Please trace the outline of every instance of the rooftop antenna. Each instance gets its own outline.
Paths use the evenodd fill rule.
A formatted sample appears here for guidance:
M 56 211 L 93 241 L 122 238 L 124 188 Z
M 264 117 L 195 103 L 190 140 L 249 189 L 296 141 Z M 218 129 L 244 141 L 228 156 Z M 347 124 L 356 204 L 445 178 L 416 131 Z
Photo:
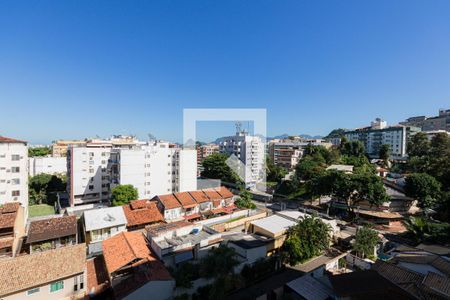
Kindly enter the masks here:
M 235 123 L 236 131 L 237 134 L 241 133 L 241 129 L 242 123 L 240 121 L 236 121 Z

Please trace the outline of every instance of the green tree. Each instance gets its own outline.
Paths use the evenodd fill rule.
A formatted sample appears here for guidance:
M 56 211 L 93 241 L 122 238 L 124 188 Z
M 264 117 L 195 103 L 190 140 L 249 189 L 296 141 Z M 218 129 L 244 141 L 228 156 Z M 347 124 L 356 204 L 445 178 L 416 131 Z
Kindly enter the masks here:
M 360 156 L 365 155 L 365 149 L 364 144 L 360 141 L 349 141 L 343 140 L 342 142 L 341 140 L 340 150 L 342 155 L 353 156 Z
M 127 185 L 119 185 L 113 188 L 112 191 L 111 197 L 112 205 L 115 206 L 121 206 L 129 203 L 131 201 L 129 200 L 134 200 L 138 198 L 138 191 L 133 185 L 129 184 Z
M 440 196 L 440 192 L 441 186 L 439 182 L 433 177 L 425 173 L 417 173 L 409 175 L 406 179 L 405 184 L 405 192 L 407 196 L 417 199 L 418 203 L 421 208 L 433 208 L 435 207 Z
M 326 169 L 326 163 L 322 156 L 313 157 L 309 155 L 308 155 L 304 157 L 303 157 L 296 166 L 295 173 L 296 178 L 301 181 L 302 180 L 308 180 L 312 179 L 315 175 L 316 174 Z
M 28 148 L 28 156 L 31 157 L 47 156 L 48 155 L 51 153 L 51 149 L 48 147 L 34 147 L 32 148 Z
M 337 128 L 339 129 L 334 129 L 324 138 L 343 138 L 344 136 L 344 134 L 346 130 L 341 128 Z
M 56 193 L 61 192 L 66 190 L 66 176 L 61 174 L 61 176 L 42 173 L 29 178 L 29 199 L 30 205 L 46 203 L 46 204 L 53 205 L 57 198 Z
M 408 219 L 403 222 L 407 230 L 409 235 L 413 238 L 416 243 L 419 243 L 423 241 L 425 237 L 429 230 L 429 225 L 426 219 L 424 218 L 410 216 Z
M 202 177 L 213 179 L 219 179 L 222 181 L 229 183 L 242 183 L 238 176 L 234 173 L 226 163 L 228 156 L 224 154 L 220 153 L 214 153 L 205 159 L 202 164 L 204 169 L 201 174 Z
M 330 226 L 314 215 L 312 216 L 308 216 L 299 220 L 296 225 L 290 228 L 287 233 L 287 237 L 281 249 L 283 260 L 292 266 L 296 265 L 321 254 L 324 250 L 329 248 L 330 244 Z
M 430 148 L 430 144 L 427 136 L 425 132 L 419 132 L 412 136 L 411 137 L 407 145 L 407 153 L 409 157 L 421 157 L 427 155 L 428 155 Z
M 373 256 L 374 254 L 375 247 L 379 240 L 378 233 L 374 230 L 369 227 L 365 226 L 360 228 L 359 228 L 356 234 L 355 241 L 353 245 L 353 249 L 359 257 L 364 258 Z
M 245 209 L 252 209 L 256 208 L 256 206 L 252 201 L 252 197 L 251 193 L 247 190 L 243 188 L 241 188 L 239 197 L 236 199 L 235 203 L 238 208 Z
M 390 145 L 386 144 L 382 144 L 379 150 L 379 158 L 387 162 L 390 156 L 391 152 Z
M 268 157 L 266 161 L 266 165 L 267 181 L 280 183 L 287 173 L 287 171 L 285 168 L 278 166 L 275 165 L 269 157 Z

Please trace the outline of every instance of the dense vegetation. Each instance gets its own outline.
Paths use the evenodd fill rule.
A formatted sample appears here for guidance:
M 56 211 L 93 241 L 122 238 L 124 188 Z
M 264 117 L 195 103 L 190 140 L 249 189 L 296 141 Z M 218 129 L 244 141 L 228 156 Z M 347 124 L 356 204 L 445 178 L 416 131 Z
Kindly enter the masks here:
M 353 249 L 356 253 L 356 255 L 362 258 L 367 258 L 365 257 L 372 258 L 375 254 L 375 247 L 379 240 L 378 233 L 374 230 L 367 226 L 359 228 L 356 234 L 355 241 L 353 245 Z
M 31 157 L 47 156 L 47 155 L 51 154 L 51 149 L 48 147 L 35 147 L 31 148 L 32 147 L 28 148 L 28 156 Z
M 203 162 L 202 165 L 204 169 L 201 174 L 202 177 L 213 179 L 219 179 L 222 181 L 227 183 L 238 184 L 242 183 L 238 175 L 234 173 L 231 169 L 226 163 L 229 156 L 221 153 L 214 153 L 206 158 Z
M 57 192 L 62 192 L 66 190 L 67 177 L 64 175 L 39 174 L 29 178 L 29 205 L 43 204 L 47 204 L 53 206 L 57 198 Z
M 127 185 L 119 185 L 115 187 L 111 190 L 112 194 L 111 195 L 111 201 L 113 206 L 119 206 L 127 204 L 131 201 L 129 200 L 134 200 L 138 199 L 138 191 L 133 185 L 129 184 Z

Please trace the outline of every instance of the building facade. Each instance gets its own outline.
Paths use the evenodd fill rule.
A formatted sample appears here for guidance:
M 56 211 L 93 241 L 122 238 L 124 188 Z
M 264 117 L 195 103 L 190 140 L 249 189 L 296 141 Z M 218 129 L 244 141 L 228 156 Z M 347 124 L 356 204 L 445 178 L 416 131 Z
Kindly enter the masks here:
M 437 116 L 432 117 L 420 116 L 410 117 L 405 121 L 399 123 L 406 126 L 412 126 L 421 128 L 422 131 L 435 131 L 444 130 L 450 133 L 450 109 L 440 109 Z
M 219 145 L 215 144 L 207 144 L 205 145 L 201 145 L 197 146 L 197 164 L 198 176 L 200 176 L 203 169 L 202 163 L 207 157 L 215 153 L 219 153 Z
M 14 139 L 0 136 L 0 205 L 1 205 L 7 202 L 15 201 L 20 202 L 25 209 L 25 213 L 27 214 L 28 202 L 28 152 L 27 143 L 24 141 Z
M 265 179 L 265 143 L 261 137 L 248 135 L 248 133 L 244 131 L 239 131 L 235 135 L 222 138 L 219 144 L 219 149 L 221 153 L 225 153 L 230 155 L 234 155 L 244 164 L 243 177 L 246 187 L 251 189 L 255 189 L 257 184 Z
M 387 126 L 386 122 L 378 118 L 372 123 L 370 127 L 367 127 L 345 132 L 345 137 L 350 141 L 360 141 L 364 144 L 366 152 L 369 156 L 375 158 L 379 156 L 379 150 L 382 145 L 389 145 L 391 153 L 391 158 L 396 159 L 404 159 L 407 154 L 407 143 L 409 140 L 410 136 L 420 131 L 420 128 L 416 127 L 400 125 L 394 126 Z
M 131 184 L 138 190 L 139 198 L 148 199 L 156 195 L 196 189 L 197 168 L 196 161 L 196 151 L 172 147 L 167 142 L 151 142 L 144 144 L 132 144 L 101 143 L 89 144 L 85 147 L 73 147 L 69 148 L 67 159 L 68 163 L 68 188 L 71 206 L 76 205 L 95 202 L 109 202 L 111 189 L 118 185 Z
M 46 157 L 30 157 L 28 160 L 28 172 L 29 176 L 33 176 L 44 173 L 53 175 L 62 174 L 66 175 L 67 171 L 67 162 L 66 157 L 53 157 L 50 156 Z

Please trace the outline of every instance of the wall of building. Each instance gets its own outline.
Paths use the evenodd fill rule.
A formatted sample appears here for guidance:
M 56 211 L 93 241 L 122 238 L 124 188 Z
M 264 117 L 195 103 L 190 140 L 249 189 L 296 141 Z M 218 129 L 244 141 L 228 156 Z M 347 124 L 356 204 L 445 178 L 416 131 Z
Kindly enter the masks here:
M 29 176 L 34 176 L 42 173 L 55 175 L 58 174 L 62 174 L 66 175 L 67 171 L 67 161 L 66 157 L 52 157 L 30 157 L 28 162 L 29 166 Z
M 173 280 L 158 281 L 154 280 L 156 281 L 151 281 L 146 284 L 132 293 L 122 299 L 130 300 L 149 299 L 149 296 L 153 300 L 163 300 L 172 299 L 175 287 L 175 281 Z
M 20 202 L 25 209 L 25 213 L 27 213 L 28 209 L 28 149 L 25 143 L 0 143 L 0 205 L 6 202 L 16 201 Z

